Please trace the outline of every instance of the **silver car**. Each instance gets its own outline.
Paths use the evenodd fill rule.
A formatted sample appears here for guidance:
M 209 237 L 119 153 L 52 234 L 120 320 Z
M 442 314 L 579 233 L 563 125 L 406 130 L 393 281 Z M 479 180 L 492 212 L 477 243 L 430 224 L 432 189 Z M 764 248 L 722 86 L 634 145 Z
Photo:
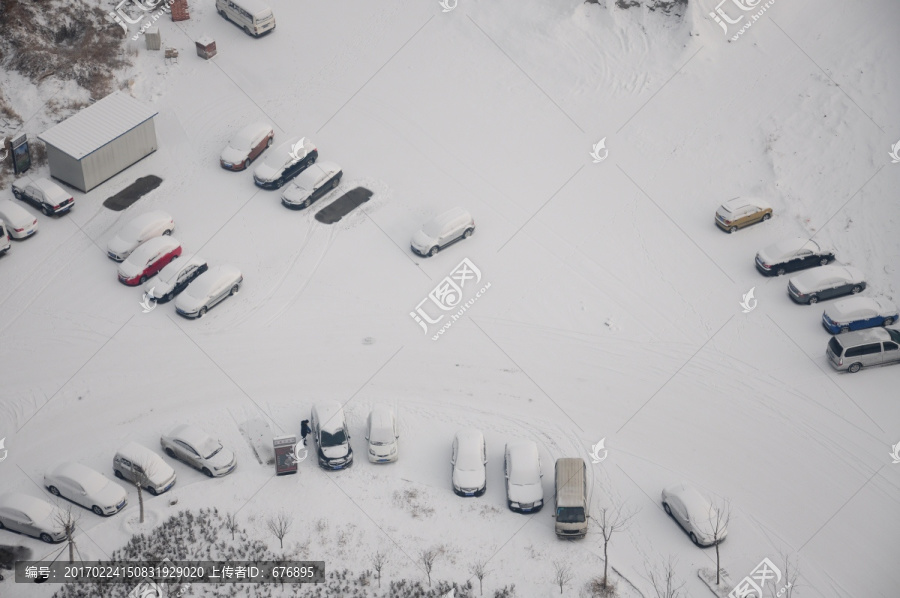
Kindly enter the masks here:
M 45 474 L 44 479 L 44 484 L 53 495 L 62 497 L 93 511 L 96 515 L 105 516 L 113 515 L 123 509 L 127 503 L 126 492 L 122 487 L 91 468 L 75 462 L 64 462 Z
M 236 267 L 224 265 L 211 268 L 199 276 L 182 292 L 177 296 L 175 301 L 176 313 L 188 318 L 199 318 L 206 314 L 208 310 L 230 296 L 235 294 L 239 291 L 243 278 L 241 273 Z
M 854 373 L 865 367 L 900 362 L 900 330 L 886 327 L 866 329 L 848 332 L 831 338 L 827 344 L 826 354 L 832 366 L 838 370 L 844 370 Z
M 508 506 L 511 510 L 523 513 L 537 512 L 542 508 L 543 504 L 542 472 L 540 458 L 537 446 L 533 441 L 517 441 L 506 445 L 504 463 L 504 468 L 507 488 Z
M 718 524 L 717 530 L 717 514 L 713 504 L 695 488 L 683 483 L 662 490 L 662 504 L 665 512 L 669 515 L 687 532 L 692 542 L 699 546 L 709 546 L 721 542 L 727 535 L 727 529 L 724 522 Z
M 461 496 L 482 496 L 486 489 L 486 466 L 487 460 L 485 440 L 481 431 L 473 428 L 468 428 L 459 431 L 453 439 L 451 460 L 452 470 L 452 485 L 455 493 Z
M 199 470 L 209 477 L 221 477 L 230 473 L 237 467 L 234 453 L 200 429 L 190 425 L 182 424 L 174 428 L 169 432 L 161 437 L 160 443 L 165 452 L 169 457 L 176 458 Z
M 61 542 L 66 539 L 66 535 L 59 521 L 60 511 L 48 502 L 32 496 L 16 492 L 0 495 L 0 529 L 5 529 L 38 538 L 47 543 Z

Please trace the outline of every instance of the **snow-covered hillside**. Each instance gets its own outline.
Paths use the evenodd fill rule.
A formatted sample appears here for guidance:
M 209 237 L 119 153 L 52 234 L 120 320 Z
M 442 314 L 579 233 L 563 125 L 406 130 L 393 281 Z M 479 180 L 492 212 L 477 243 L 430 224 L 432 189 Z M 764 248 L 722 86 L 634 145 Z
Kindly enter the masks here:
M 446 13 L 439 2 L 305 2 L 269 0 L 279 24 L 273 34 L 254 40 L 216 14 L 214 0 L 193 0 L 188 22 L 158 21 L 164 46 L 180 50 L 176 64 L 138 42 L 134 64 L 115 73 L 135 97 L 157 109 L 158 151 L 87 194 L 75 192 L 76 208 L 57 220 L 38 215 L 41 231 L 0 258 L 0 426 L 9 457 L 0 463 L 0 488 L 51 498 L 41 485 L 43 472 L 62 460 L 75 459 L 110 476 L 114 451 L 131 439 L 159 451 L 159 434 L 184 421 L 203 427 L 237 453 L 236 472 L 214 481 L 178 462 L 175 489 L 147 500 L 150 524 L 139 526 L 134 488 L 125 511 L 105 520 L 84 510 L 76 539 L 83 560 L 101 559 L 182 508 L 232 512 L 274 552 L 279 543 L 264 527 L 266 517 L 283 509 L 295 518 L 283 552 L 298 559 L 324 560 L 329 569 L 371 570 L 375 551 L 392 553 L 383 578 L 426 580 L 418 557 L 424 549 L 440 550 L 431 578 L 464 583 L 475 560 L 488 560 L 487 593 L 515 582 L 518 597 L 554 597 L 554 561 L 567 561 L 575 573 L 564 594 L 578 597 L 603 568 L 603 546 L 595 524 L 583 541 L 558 541 L 553 531 L 553 461 L 563 456 L 587 459 L 593 515 L 608 506 L 637 512 L 626 530 L 612 536 L 608 558 L 621 596 L 655 596 L 647 575 L 672 556 L 686 597 L 712 596 L 696 571 L 715 567 L 715 550 L 697 548 L 661 508 L 661 488 L 683 480 L 732 505 L 728 537 L 721 545 L 722 564 L 735 584 L 766 557 L 777 563 L 787 554 L 801 565 L 794 598 L 896 598 L 900 584 L 900 468 L 888 455 L 900 438 L 899 365 L 838 374 L 827 363 L 821 306 L 795 305 L 786 294 L 787 277 L 762 278 L 753 267 L 756 250 L 790 236 L 810 236 L 868 275 L 865 295 L 883 295 L 900 304 L 899 166 L 887 154 L 900 137 L 899 3 L 888 1 L 775 2 L 734 42 L 710 16 L 714 1 L 689 2 L 683 15 L 570 0 L 461 0 Z M 242 269 L 243 289 L 199 320 L 182 320 L 169 303 L 143 314 L 140 291 L 119 284 L 105 244 L 130 216 L 155 208 L 172 213 L 185 250 Z M 217 155 L 238 128 L 257 120 L 272 122 L 277 141 L 303 134 L 344 171 L 341 192 L 360 185 L 374 191 L 373 199 L 332 226 L 313 216 L 338 193 L 299 213 L 282 207 L 278 192 L 255 188 L 251 173 L 220 169 Z M 314 401 L 338 399 L 348 414 L 356 463 L 346 471 L 326 472 L 308 458 L 295 476 L 274 477 L 274 467 L 254 455 L 254 434 L 297 434 Z M 409 314 L 465 257 L 478 267 L 487 291 L 435 341 Z M 546 509 L 525 517 L 506 509 L 503 446 L 514 439 L 532 439 L 540 446 Z M 487 441 L 487 492 L 480 498 L 459 498 L 450 489 L 450 443 L 457 428 L 481 428 Z M 409 238 L 428 217 L 457 205 L 467 207 L 477 222 L 476 234 L 427 260 L 410 253 Z M 396 464 L 376 466 L 366 462 L 365 420 L 376 403 L 392 405 L 400 423 L 400 457 Z M 775 217 L 730 235 L 713 225 L 719 203 L 743 194 L 767 197 Z M 27 116 L 65 87 L 52 77 L 36 88 L 17 73 L 0 71 L 5 98 Z M 163 185 L 122 213 L 103 208 L 105 199 L 148 173 L 162 177 Z M 24 544 L 49 561 L 63 548 L 2 531 L 0 544 Z M 54 586 L 19 586 L 6 576 L 0 596 L 50 596 Z M 209 62 L 195 55 L 194 39 L 214 37 L 219 53 Z M 609 456 L 594 465 L 590 448 L 603 438 Z M 745 314 L 739 302 L 752 287 L 759 305 Z M 53 124 L 36 119 L 24 127 L 32 138 Z M 603 138 L 609 157 L 596 163 L 589 152 Z M 741 13 L 735 2 L 721 6 L 732 18 Z

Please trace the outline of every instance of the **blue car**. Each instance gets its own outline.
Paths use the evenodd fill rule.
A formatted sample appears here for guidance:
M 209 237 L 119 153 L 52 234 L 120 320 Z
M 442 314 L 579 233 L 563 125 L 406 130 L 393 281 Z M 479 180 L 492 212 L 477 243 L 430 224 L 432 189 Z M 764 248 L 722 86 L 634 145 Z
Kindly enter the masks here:
M 880 326 L 887 326 L 897 321 L 900 316 L 897 306 L 890 301 L 882 297 L 867 297 L 857 296 L 837 302 L 827 308 L 823 314 L 823 325 L 830 333 L 835 334 L 856 330 Z

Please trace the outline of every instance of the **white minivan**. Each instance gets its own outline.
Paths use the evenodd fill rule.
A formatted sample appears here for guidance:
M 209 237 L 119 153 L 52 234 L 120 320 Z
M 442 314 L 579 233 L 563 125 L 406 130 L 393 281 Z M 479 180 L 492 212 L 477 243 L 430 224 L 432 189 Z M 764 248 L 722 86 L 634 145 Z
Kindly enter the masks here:
M 153 495 L 158 495 L 172 488 L 176 481 L 176 475 L 174 469 L 170 466 L 157 454 L 146 447 L 135 442 L 130 442 L 117 451 L 113 461 L 114 472 L 116 477 L 139 484 Z
M 216 0 L 216 10 L 224 18 L 233 22 L 243 29 L 249 35 L 257 37 L 275 29 L 275 19 L 271 8 L 260 0 Z

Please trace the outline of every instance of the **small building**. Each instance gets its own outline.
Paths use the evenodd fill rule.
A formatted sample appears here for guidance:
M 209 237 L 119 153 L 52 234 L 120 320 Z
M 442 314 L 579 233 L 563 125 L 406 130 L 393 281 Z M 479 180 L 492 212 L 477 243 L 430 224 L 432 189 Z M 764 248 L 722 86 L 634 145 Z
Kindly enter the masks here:
M 46 144 L 51 176 L 85 192 L 99 185 L 155 151 L 157 147 L 154 118 L 158 113 L 127 94 L 117 91 L 96 102 L 46 131 L 37 137 Z

